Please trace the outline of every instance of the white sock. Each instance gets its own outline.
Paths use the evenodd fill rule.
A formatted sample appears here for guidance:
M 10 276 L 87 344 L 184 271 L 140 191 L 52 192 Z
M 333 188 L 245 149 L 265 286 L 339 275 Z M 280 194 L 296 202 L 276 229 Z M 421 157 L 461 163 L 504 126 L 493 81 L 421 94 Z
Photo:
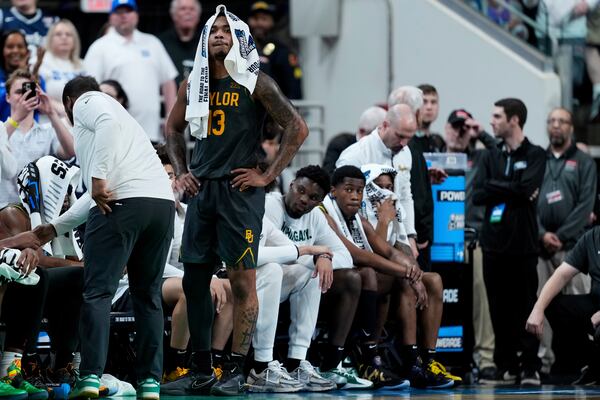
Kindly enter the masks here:
M 599 95 L 600 97 L 600 83 L 598 84 L 594 84 L 593 87 L 593 97 L 591 98 L 596 99 Z
M 4 377 L 8 375 L 8 369 L 11 364 L 14 360 L 19 360 L 22 358 L 22 354 L 20 353 L 5 351 L 2 356 L 2 358 L 0 361 L 0 376 Z

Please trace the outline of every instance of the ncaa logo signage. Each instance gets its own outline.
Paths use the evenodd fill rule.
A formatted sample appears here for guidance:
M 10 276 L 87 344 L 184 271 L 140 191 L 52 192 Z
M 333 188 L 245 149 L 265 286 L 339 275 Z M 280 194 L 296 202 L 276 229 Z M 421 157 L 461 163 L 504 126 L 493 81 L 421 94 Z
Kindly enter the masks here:
M 465 192 L 464 190 L 455 191 L 451 190 L 441 190 L 437 192 L 437 200 L 440 202 L 464 202 L 466 197 Z

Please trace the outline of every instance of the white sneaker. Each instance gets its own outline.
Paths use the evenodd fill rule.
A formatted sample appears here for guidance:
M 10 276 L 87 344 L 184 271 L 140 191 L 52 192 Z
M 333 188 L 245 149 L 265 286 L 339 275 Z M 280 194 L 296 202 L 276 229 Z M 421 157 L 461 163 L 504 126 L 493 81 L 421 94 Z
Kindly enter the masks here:
M 297 392 L 303 389 L 304 385 L 297 380 L 291 377 L 281 363 L 275 360 L 268 363 L 268 367 L 263 371 L 258 374 L 253 368 L 250 372 L 247 379 L 248 390 L 252 392 L 265 392 L 288 393 Z
M 303 384 L 303 389 L 307 391 L 318 392 L 336 389 L 336 383 L 331 380 L 327 379 L 320 375 L 310 363 L 306 360 L 302 360 L 298 368 L 294 370 L 291 374 L 293 377 Z

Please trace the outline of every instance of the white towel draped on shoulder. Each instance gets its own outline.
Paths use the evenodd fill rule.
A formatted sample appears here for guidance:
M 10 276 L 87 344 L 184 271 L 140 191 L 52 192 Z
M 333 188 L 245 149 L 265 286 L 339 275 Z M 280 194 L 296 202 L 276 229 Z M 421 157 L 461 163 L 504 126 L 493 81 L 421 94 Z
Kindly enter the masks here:
M 329 214 L 335 222 L 337 227 L 344 236 L 347 239 L 358 247 L 341 211 L 335 200 L 330 197 L 330 195 L 326 195 L 323 201 L 323 205 Z M 367 237 L 361 222 L 359 214 L 357 213 L 350 222 L 353 226 L 360 234 L 365 250 L 372 251 L 372 249 L 367 239 Z
M 363 196 L 363 205 L 360 213 L 370 222 L 373 227 L 377 226 L 378 219 L 377 208 L 380 203 L 390 197 L 394 202 L 396 209 L 396 219 L 389 224 L 388 229 L 388 243 L 393 246 L 398 242 L 410 245 L 404 225 L 404 221 L 406 217 L 406 213 L 402 205 L 397 196 L 394 192 L 381 188 L 374 182 L 380 175 L 385 174 L 391 175 L 393 183 L 396 172 L 394 168 L 383 165 L 375 164 L 364 164 L 361 168 L 366 180 L 366 184 Z
M 230 28 L 232 40 L 232 46 L 224 61 L 225 68 L 234 81 L 248 89 L 250 93 L 254 92 L 260 68 L 259 55 L 247 24 L 226 9 L 225 5 L 218 5 L 214 15 L 208 20 L 203 29 L 194 61 L 194 65 L 187 82 L 187 104 L 185 118 L 189 123 L 191 135 L 199 139 L 206 138 L 208 133 L 209 105 L 210 94 L 209 85 L 210 77 L 208 51 L 208 41 L 212 25 L 220 13 L 224 13 Z

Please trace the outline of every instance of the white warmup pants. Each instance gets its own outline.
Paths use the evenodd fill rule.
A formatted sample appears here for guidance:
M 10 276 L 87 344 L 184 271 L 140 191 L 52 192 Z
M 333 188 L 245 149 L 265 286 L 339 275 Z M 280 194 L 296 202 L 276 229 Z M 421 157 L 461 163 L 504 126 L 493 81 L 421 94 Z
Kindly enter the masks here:
M 289 329 L 289 344 L 288 357 L 301 360 L 305 359 L 317 321 L 321 295 L 318 278 L 311 278 L 314 270 L 302 264 L 282 265 L 270 263 L 261 266 L 257 269 L 256 282 L 259 310 L 253 342 L 255 360 L 261 362 L 268 362 L 273 360 L 273 350 L 278 318 L 279 304 L 289 298 L 291 323 Z

